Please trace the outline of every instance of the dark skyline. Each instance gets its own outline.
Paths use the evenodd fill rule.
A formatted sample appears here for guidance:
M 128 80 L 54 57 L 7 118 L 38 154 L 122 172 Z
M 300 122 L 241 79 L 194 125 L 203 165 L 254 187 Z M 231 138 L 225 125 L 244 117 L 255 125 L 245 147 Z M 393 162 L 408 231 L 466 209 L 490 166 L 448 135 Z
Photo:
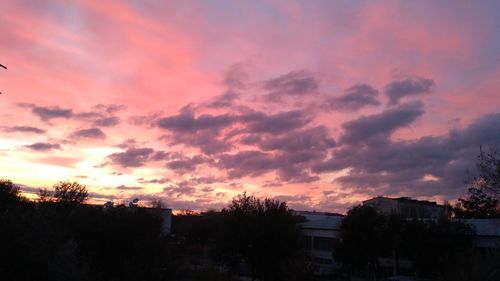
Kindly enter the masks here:
M 473 171 L 479 147 L 500 147 L 500 35 L 499 2 L 420 1 L 416 2 L 310 1 L 209 1 L 205 2 L 165 1 L 82 1 L 75 3 L 6 0 L 0 3 L 0 9 L 5 12 L 0 20 L 0 62 L 9 69 L 0 71 L 0 175 L 21 185 L 29 197 L 39 187 L 49 187 L 61 180 L 76 180 L 86 185 L 96 202 L 160 198 L 171 208 L 202 210 L 224 207 L 232 197 L 245 191 L 253 195 L 284 200 L 294 209 L 342 212 L 364 200 L 378 195 L 411 197 L 435 201 L 456 200 L 466 192 L 467 170 Z

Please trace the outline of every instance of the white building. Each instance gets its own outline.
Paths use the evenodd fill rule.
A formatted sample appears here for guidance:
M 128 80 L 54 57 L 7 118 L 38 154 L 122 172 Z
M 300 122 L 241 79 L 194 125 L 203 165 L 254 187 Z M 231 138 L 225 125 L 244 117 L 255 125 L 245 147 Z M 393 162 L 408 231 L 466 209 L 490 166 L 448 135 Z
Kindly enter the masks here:
M 426 219 L 438 219 L 445 215 L 445 207 L 434 202 L 411 199 L 407 197 L 393 198 L 379 196 L 362 202 L 364 206 L 369 206 L 375 209 L 380 213 L 386 215 L 397 215 L 405 218 Z
M 148 211 L 161 217 L 162 221 L 162 235 L 166 235 L 170 234 L 171 230 L 172 220 L 172 209 L 166 208 L 147 208 Z
M 456 219 L 470 226 L 475 230 L 475 234 L 473 238 L 474 243 L 477 247 L 482 248 L 489 248 L 491 249 L 496 248 L 500 248 L 500 219 Z
M 335 243 L 337 243 L 340 236 L 340 225 L 343 218 L 342 216 L 334 215 L 325 213 L 309 212 L 299 212 L 299 214 L 305 217 L 307 221 L 301 224 L 301 227 L 307 249 L 312 260 L 318 267 L 318 274 L 325 275 L 330 273 L 341 266 L 335 262 L 333 256 L 333 250 Z

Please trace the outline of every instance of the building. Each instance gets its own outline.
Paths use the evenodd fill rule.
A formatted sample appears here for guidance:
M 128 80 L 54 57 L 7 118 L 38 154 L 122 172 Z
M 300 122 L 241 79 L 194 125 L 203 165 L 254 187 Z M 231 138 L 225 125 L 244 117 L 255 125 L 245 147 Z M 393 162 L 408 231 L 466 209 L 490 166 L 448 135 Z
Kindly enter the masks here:
M 472 227 L 475 232 L 473 237 L 473 241 L 476 247 L 486 249 L 496 249 L 500 248 L 500 219 L 458 219 L 456 220 L 466 224 Z
M 301 228 L 306 247 L 313 262 L 317 267 L 317 273 L 320 275 L 326 275 L 331 273 L 340 267 L 340 264 L 336 263 L 333 257 L 334 244 L 338 242 L 340 235 L 340 226 L 343 216 L 335 214 L 312 212 L 298 212 L 297 214 L 301 215 L 306 218 L 306 222 L 301 223 Z
M 405 218 L 424 219 L 437 219 L 445 215 L 445 207 L 434 202 L 411 199 L 407 197 L 393 198 L 379 196 L 362 202 L 364 206 L 369 206 L 375 208 L 380 213 L 386 215 L 397 215 Z
M 154 214 L 156 214 L 160 216 L 162 220 L 162 233 L 163 235 L 167 235 L 171 233 L 172 221 L 172 209 L 166 208 L 147 208 L 148 211 Z

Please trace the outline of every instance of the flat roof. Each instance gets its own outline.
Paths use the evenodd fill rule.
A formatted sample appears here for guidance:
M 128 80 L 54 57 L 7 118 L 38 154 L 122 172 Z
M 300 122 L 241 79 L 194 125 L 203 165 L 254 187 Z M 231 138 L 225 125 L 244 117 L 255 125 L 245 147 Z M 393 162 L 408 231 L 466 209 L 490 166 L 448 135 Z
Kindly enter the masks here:
M 343 217 L 339 216 L 331 216 L 318 220 L 308 221 L 300 224 L 301 228 L 306 229 L 313 229 L 334 230 L 339 230 Z
M 500 219 L 456 219 L 456 220 L 464 223 L 469 225 L 469 226 L 473 227 L 476 232 L 476 235 L 481 236 L 495 236 L 500 237 Z

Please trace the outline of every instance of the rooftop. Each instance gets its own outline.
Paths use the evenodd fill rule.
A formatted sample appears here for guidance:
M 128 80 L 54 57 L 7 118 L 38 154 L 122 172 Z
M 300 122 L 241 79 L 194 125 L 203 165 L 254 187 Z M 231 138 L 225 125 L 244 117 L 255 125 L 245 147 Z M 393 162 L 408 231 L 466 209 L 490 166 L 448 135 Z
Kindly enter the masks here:
M 403 197 L 393 198 L 382 196 L 379 196 L 363 201 L 363 203 L 368 202 L 375 200 L 385 199 L 386 200 L 392 200 L 396 201 L 401 202 L 413 203 L 430 205 L 439 206 L 436 202 L 433 202 L 425 200 L 420 200 L 414 199 L 410 197 Z
M 473 227 L 476 232 L 476 235 L 481 236 L 500 236 L 500 219 L 458 219 L 458 221 L 460 221 Z
M 304 229 L 315 229 L 334 230 L 339 230 L 340 228 L 341 222 L 343 218 L 342 216 L 330 216 L 322 219 L 314 220 L 301 223 L 301 227 Z

